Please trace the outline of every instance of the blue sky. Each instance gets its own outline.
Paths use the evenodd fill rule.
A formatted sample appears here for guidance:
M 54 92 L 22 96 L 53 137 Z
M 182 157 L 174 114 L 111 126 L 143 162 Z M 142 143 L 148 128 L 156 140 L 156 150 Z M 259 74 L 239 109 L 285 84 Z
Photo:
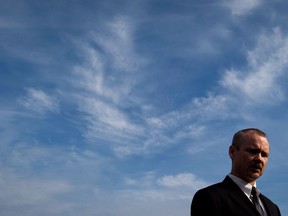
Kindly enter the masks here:
M 279 205 L 284 216 L 288 215 L 287 150 L 288 62 L 287 1 L 281 0 L 264 1 L 260 0 L 196 0 L 192 1 L 152 0 L 107 0 L 103 1 L 81 0 L 52 0 L 48 1 L 24 0 L 0 0 L 0 106 L 0 190 L 0 214 L 7 216 L 77 216 L 81 215 L 170 216 L 189 215 L 191 199 L 197 189 L 222 180 L 230 170 L 230 160 L 227 152 L 234 132 L 247 127 L 258 127 L 268 134 L 271 146 L 271 156 L 265 173 L 257 184 L 261 191 Z

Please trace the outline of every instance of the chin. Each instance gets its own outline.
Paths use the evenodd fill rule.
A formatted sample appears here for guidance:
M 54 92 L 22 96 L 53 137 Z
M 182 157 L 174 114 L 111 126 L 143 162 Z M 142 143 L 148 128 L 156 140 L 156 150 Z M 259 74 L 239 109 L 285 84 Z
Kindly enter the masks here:
M 254 180 L 258 179 L 261 175 L 261 174 L 256 173 L 258 174 L 253 174 L 252 173 L 251 178 Z

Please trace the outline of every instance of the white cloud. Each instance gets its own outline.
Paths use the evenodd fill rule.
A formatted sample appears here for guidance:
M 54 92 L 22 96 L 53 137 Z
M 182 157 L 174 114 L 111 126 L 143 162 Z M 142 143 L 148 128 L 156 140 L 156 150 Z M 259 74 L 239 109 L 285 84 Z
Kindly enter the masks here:
M 103 27 L 103 31 L 96 32 L 91 33 L 91 43 L 78 44 L 85 58 L 84 63 L 74 68 L 74 78 L 73 83 L 82 90 L 77 96 L 86 126 L 84 134 L 87 139 L 92 143 L 100 140 L 109 141 L 110 146 L 117 156 L 124 156 L 143 153 L 156 152 L 164 148 L 174 145 L 180 141 L 185 141 L 201 136 L 205 131 L 205 127 L 191 122 L 201 117 L 206 119 L 225 118 L 228 116 L 227 107 L 227 98 L 223 95 L 215 96 L 211 94 L 206 98 L 197 98 L 188 106 L 180 110 L 155 117 L 152 113 L 138 114 L 134 116 L 133 109 L 135 108 L 141 110 L 145 108 L 145 104 L 141 104 L 138 99 L 134 100 L 133 89 L 141 80 L 137 80 L 137 73 L 134 73 L 148 62 L 140 56 L 134 51 L 133 36 L 135 26 L 132 21 L 125 17 L 117 17 Z
M 134 49 L 133 35 L 134 31 L 134 21 L 128 17 L 118 16 L 111 21 L 107 22 L 99 27 L 102 31 L 95 31 L 91 32 L 85 42 L 81 43 L 76 40 L 74 40 L 77 47 L 83 57 L 83 63 L 75 66 L 73 72 L 74 78 L 72 81 L 75 85 L 80 87 L 84 90 L 94 94 L 104 100 L 109 100 L 116 104 L 126 101 L 133 88 L 137 83 L 137 73 L 143 66 L 147 64 L 147 60 L 137 54 Z
M 226 71 L 220 81 L 221 87 L 224 87 L 221 94 L 216 92 L 208 93 L 207 97 L 200 97 L 194 98 L 190 104 L 175 111 L 155 117 L 147 118 L 146 122 L 149 136 L 142 148 L 121 148 L 123 153 L 130 154 L 142 152 L 156 151 L 173 145 L 176 143 L 184 143 L 187 139 L 191 143 L 189 147 L 189 153 L 194 154 L 204 150 L 212 145 L 217 145 L 223 141 L 221 137 L 217 137 L 213 142 L 207 140 L 201 135 L 209 133 L 209 126 L 204 123 L 213 120 L 221 120 L 242 118 L 246 118 L 252 121 L 253 117 L 250 113 L 254 107 L 265 104 L 270 106 L 278 103 L 284 101 L 286 96 L 284 91 L 283 80 L 287 72 L 288 54 L 288 38 L 283 35 L 280 30 L 276 28 L 272 34 L 262 34 L 258 39 L 255 48 L 247 53 L 247 63 L 246 70 L 230 70 Z M 193 140 L 197 140 L 202 139 L 201 144 L 194 144 Z
M 225 95 L 216 95 L 209 93 L 208 96 L 199 98 L 194 98 L 191 105 L 191 114 L 193 114 L 198 117 L 200 116 L 201 117 L 205 119 L 225 119 L 229 117 L 229 118 L 233 117 L 231 112 L 229 112 L 229 98 Z
M 97 44 L 101 46 L 105 54 L 109 56 L 111 60 L 109 60 L 112 65 L 114 69 L 121 71 L 128 72 L 133 72 L 137 71 L 138 67 L 143 64 L 147 63 L 147 59 L 144 59 L 142 55 L 141 58 L 134 50 L 134 31 L 135 26 L 134 22 L 131 18 L 123 16 L 116 16 L 112 21 L 108 22 L 104 28 L 102 33 L 96 32 L 92 33 L 92 38 Z
M 194 192 L 201 188 L 206 187 L 209 183 L 205 181 L 200 179 L 191 173 L 180 173 L 176 175 L 170 175 L 164 176 L 157 178 L 156 173 L 152 172 L 147 172 L 145 175 L 137 179 L 127 178 L 123 179 L 128 187 L 123 191 L 117 191 L 120 193 L 125 193 L 126 197 L 135 198 L 146 201 L 153 200 L 157 201 L 172 200 L 188 200 L 192 197 Z M 129 189 L 129 187 L 133 187 L 135 189 Z
M 271 99 L 283 100 L 284 95 L 277 81 L 284 72 L 287 56 L 287 45 L 286 40 L 279 31 L 275 31 L 273 35 L 265 35 L 259 38 L 258 43 L 254 50 L 247 52 L 248 71 L 227 70 L 220 81 L 223 93 L 210 92 L 204 97 L 193 98 L 190 104 L 175 111 L 155 117 L 150 113 L 133 113 L 134 108 L 140 110 L 146 106 L 133 98 L 138 97 L 132 92 L 137 84 L 137 75 L 131 72 L 136 70 L 135 64 L 140 67 L 143 62 L 136 60 L 140 57 L 135 53 L 133 45 L 133 33 L 134 29 L 132 21 L 122 17 L 118 20 L 116 19 L 104 26 L 104 32 L 91 33 L 93 43 L 88 42 L 80 47 L 86 62 L 74 68 L 74 84 L 80 88 L 77 97 L 84 121 L 86 125 L 84 132 L 85 137 L 92 143 L 102 140 L 109 141 L 110 147 L 117 155 L 121 156 L 160 151 L 180 142 L 184 143 L 200 137 L 209 130 L 209 126 L 204 126 L 206 121 L 217 120 L 224 120 L 233 118 L 242 117 L 242 109 L 234 106 L 239 102 L 241 107 L 248 100 L 253 105 L 263 104 Z M 189 149 L 193 153 L 205 150 L 208 145 L 196 144 Z M 122 59 L 121 55 L 126 56 Z M 272 44 L 268 45 L 270 40 Z
M 208 183 L 204 181 L 197 178 L 194 174 L 190 173 L 181 173 L 175 176 L 165 176 L 157 180 L 158 184 L 167 187 L 177 187 L 181 186 L 194 188 L 196 190 L 204 187 L 208 185 Z
M 133 137 L 142 134 L 142 128 L 130 122 L 125 113 L 121 111 L 118 107 L 112 104 L 106 103 L 103 101 L 91 98 L 89 99 L 87 98 L 82 105 L 81 111 L 85 113 L 86 116 L 85 119 L 88 124 L 88 131 L 86 135 L 91 139 L 96 138 L 111 140 L 117 141 L 120 138 L 124 138 L 129 139 L 130 136 L 133 140 Z
M 204 133 L 206 129 L 206 127 L 204 126 L 193 124 L 195 125 L 189 125 L 185 126 L 180 130 L 175 132 L 175 138 L 180 139 L 178 140 L 185 138 L 194 138 L 201 137 Z
M 127 95 L 130 89 L 129 83 L 125 83 L 125 79 L 122 83 L 119 79 L 117 82 L 117 74 L 115 74 L 115 78 L 110 77 L 105 75 L 105 69 L 107 66 L 106 60 L 104 60 L 104 57 L 94 49 L 86 45 L 82 45 L 81 49 L 83 50 L 83 54 L 86 58 L 86 65 L 78 66 L 74 68 L 74 75 L 76 75 L 75 80 L 73 80 L 73 83 L 78 86 L 91 93 L 103 98 L 103 99 L 113 101 L 111 102 L 118 103 L 124 97 Z
M 43 91 L 38 89 L 30 88 L 28 88 L 27 91 L 27 95 L 23 97 L 19 100 L 22 105 L 28 109 L 39 113 L 42 114 L 46 113 L 47 112 L 57 112 L 59 111 L 59 107 L 57 98 L 49 95 Z
M 143 136 L 145 128 L 139 123 L 139 119 L 135 122 L 135 118 L 132 113 L 127 111 L 135 107 L 138 109 L 141 105 L 133 101 L 133 89 L 139 80 L 137 78 L 138 69 L 144 65 L 145 61 L 134 51 L 133 40 L 134 24 L 132 20 L 127 17 L 116 17 L 116 18 L 100 27 L 102 31 L 93 32 L 89 34 L 89 38 L 83 44 L 75 42 L 83 57 L 83 63 L 74 68 L 72 82 L 80 90 L 76 94 L 77 101 L 86 127 L 83 131 L 85 137 L 92 143 L 99 141 L 108 141 L 112 148 L 120 155 L 127 154 L 128 149 L 132 149 L 134 144 L 138 142 L 139 136 Z
M 228 118 L 234 118 L 235 114 L 230 109 L 230 99 L 225 95 L 216 95 L 210 94 L 205 98 L 196 98 L 189 104 L 185 107 L 178 110 L 167 113 L 157 117 L 146 118 L 146 124 L 142 125 L 141 141 L 141 145 L 128 145 L 118 146 L 112 149 L 118 154 L 124 156 L 136 154 L 146 154 L 155 153 L 171 147 L 180 143 L 184 146 L 189 143 L 189 153 L 194 153 L 205 150 L 208 147 L 218 143 L 216 142 L 212 142 L 209 138 L 209 144 L 206 145 L 206 138 L 209 133 L 209 126 L 205 126 L 205 122 L 216 119 L 219 120 L 224 120 Z M 195 142 L 195 140 L 199 140 L 203 140 L 200 142 Z
M 224 3 L 224 5 L 230 9 L 232 14 L 235 15 L 244 15 L 248 13 L 254 9 L 261 5 L 262 1 L 263 0 L 225 0 Z
M 285 94 L 281 87 L 281 79 L 287 71 L 288 55 L 288 37 L 283 37 L 283 36 L 279 29 L 274 29 L 273 34 L 264 34 L 259 37 L 257 45 L 254 50 L 248 52 L 248 58 L 247 56 L 248 64 L 247 71 L 233 70 L 233 69 L 227 71 L 220 83 L 234 94 L 242 96 L 254 103 L 267 103 L 283 101 Z

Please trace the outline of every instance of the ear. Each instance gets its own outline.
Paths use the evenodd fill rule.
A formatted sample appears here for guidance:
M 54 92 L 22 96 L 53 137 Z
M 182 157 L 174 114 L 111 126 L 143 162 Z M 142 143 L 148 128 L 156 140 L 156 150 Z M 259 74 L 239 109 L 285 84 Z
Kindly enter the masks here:
M 232 144 L 229 148 L 229 155 L 232 160 L 234 159 L 234 154 L 236 150 L 234 146 Z

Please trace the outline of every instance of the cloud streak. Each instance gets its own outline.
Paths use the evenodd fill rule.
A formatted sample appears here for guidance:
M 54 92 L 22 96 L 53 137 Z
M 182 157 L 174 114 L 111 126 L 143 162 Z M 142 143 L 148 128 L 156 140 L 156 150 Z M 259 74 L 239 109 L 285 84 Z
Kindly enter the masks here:
M 165 176 L 157 180 L 157 183 L 160 185 L 167 187 L 182 187 L 180 186 L 195 188 L 193 189 L 197 190 L 206 186 L 207 184 L 207 182 L 202 181 L 198 179 L 197 178 L 196 176 L 190 173 L 181 173 L 174 176 Z
M 1 206 L 11 207 L 20 206 L 25 206 L 27 205 L 32 206 L 43 205 L 44 203 L 52 201 L 53 197 L 57 195 L 66 193 L 70 192 L 71 186 L 70 184 L 64 181 L 50 180 L 43 180 L 43 179 L 24 176 L 17 174 L 17 175 L 11 170 L 1 168 L 1 173 L 0 186 L 2 190 L 0 197 L 1 201 Z
M 258 43 L 254 50 L 248 52 L 247 57 L 248 64 L 247 65 L 247 70 L 242 71 L 240 70 L 227 70 L 224 75 L 220 83 L 233 94 L 239 95 L 246 99 L 249 99 L 251 103 L 258 104 L 271 104 L 271 102 L 280 102 L 284 100 L 286 96 L 281 86 L 281 80 L 285 75 L 287 70 L 288 54 L 288 38 L 282 35 L 281 31 L 277 27 L 272 34 L 261 35 L 258 40 Z
M 121 156 L 152 152 L 156 152 L 162 149 L 168 148 L 181 141 L 203 139 L 202 134 L 209 132 L 209 126 L 202 126 L 207 122 L 213 120 L 237 119 L 248 115 L 247 107 L 253 108 L 259 105 L 273 102 L 281 102 L 286 98 L 281 86 L 281 78 L 286 73 L 287 57 L 287 39 L 277 27 L 273 32 L 260 35 L 254 48 L 247 52 L 247 66 L 242 70 L 232 69 L 224 71 L 223 75 L 219 80 L 218 91 L 208 90 L 207 96 L 192 98 L 191 103 L 177 110 L 155 117 L 152 112 L 148 115 L 133 115 L 131 111 L 129 116 L 126 111 L 129 106 L 133 106 L 143 111 L 144 105 L 136 102 L 138 95 L 132 94 L 132 90 L 135 84 L 141 80 L 127 81 L 124 77 L 131 77 L 132 69 L 119 66 L 119 71 L 112 73 L 106 71 L 108 67 L 100 52 L 90 47 L 86 53 L 90 59 L 87 66 L 76 69 L 77 76 L 82 77 L 79 82 L 83 90 L 91 93 L 81 99 L 80 109 L 87 124 L 87 131 L 85 135 L 91 142 L 98 140 L 110 141 L 111 148 L 116 154 Z M 102 51 L 108 50 L 109 55 L 116 56 L 115 62 L 119 61 L 119 47 L 114 52 L 111 46 L 121 44 L 122 39 L 125 43 L 132 38 L 131 32 L 122 27 L 123 23 L 117 22 L 113 25 L 109 24 L 113 31 L 113 43 L 108 46 L 104 45 Z M 189 151 L 195 153 L 205 150 L 209 145 L 205 146 L 192 146 Z M 133 51 L 131 43 L 127 50 Z M 242 104 L 235 109 L 236 102 Z M 135 101 L 130 100 L 129 95 L 136 99 Z M 133 61 L 131 53 L 129 58 Z M 120 85 L 115 81 L 119 79 Z M 117 63 L 112 67 L 122 64 Z
M 27 95 L 22 97 L 20 100 L 19 100 L 22 105 L 29 110 L 34 111 L 37 113 L 42 114 L 44 114 L 48 112 L 57 112 L 59 111 L 59 107 L 57 98 L 53 96 L 48 95 L 48 94 L 41 90 L 32 88 L 28 88 L 27 91 Z
M 79 109 L 83 114 L 83 119 L 86 123 L 87 127 L 87 131 L 84 136 L 93 143 L 95 139 L 109 141 L 119 144 L 124 143 L 128 140 L 134 140 L 143 134 L 143 128 L 134 122 L 133 116 L 127 114 L 125 110 L 130 109 L 130 106 L 136 106 L 130 96 L 132 90 L 137 81 L 135 74 L 137 74 L 137 69 L 143 63 L 133 49 L 132 37 L 133 31 L 133 26 L 132 21 L 127 18 L 122 17 L 118 17 L 113 21 L 108 23 L 103 27 L 104 33 L 93 33 L 88 37 L 92 40 L 90 44 L 78 44 L 83 53 L 86 57 L 85 64 L 75 67 L 73 73 L 76 77 L 73 81 L 74 85 L 81 89 L 81 93 L 76 96 L 79 100 Z M 93 47 L 92 44 L 96 45 L 97 48 Z
M 224 4 L 226 7 L 230 9 L 232 14 L 238 16 L 245 15 L 250 12 L 254 9 L 255 9 L 261 5 L 262 1 L 263 0 L 233 0 L 229 1 L 230 0 L 226 1 L 225 0 Z
M 151 199 L 156 201 L 169 200 L 173 199 L 174 200 L 191 199 L 191 194 L 201 188 L 208 185 L 209 183 L 199 178 L 191 173 L 179 173 L 175 175 L 168 175 L 156 177 L 154 172 L 148 172 L 140 178 L 136 179 L 126 179 L 125 181 L 128 187 L 135 188 L 133 189 L 129 189 L 130 193 L 127 193 L 127 195 L 133 193 L 137 193 L 135 194 L 141 193 L 141 196 L 132 196 L 135 197 L 139 197 L 140 200 L 145 200 L 147 201 Z

